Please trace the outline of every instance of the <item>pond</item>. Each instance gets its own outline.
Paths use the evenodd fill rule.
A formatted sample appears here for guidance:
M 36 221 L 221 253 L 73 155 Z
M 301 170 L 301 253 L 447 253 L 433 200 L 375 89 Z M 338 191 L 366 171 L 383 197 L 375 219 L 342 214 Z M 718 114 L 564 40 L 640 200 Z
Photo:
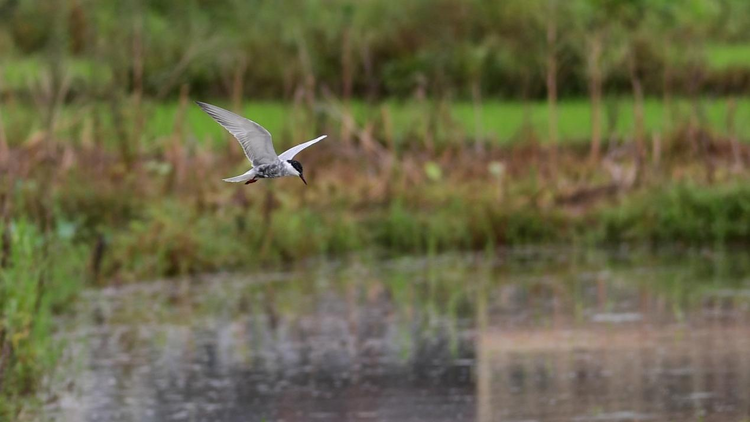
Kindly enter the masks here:
M 453 255 L 385 260 L 354 258 L 338 262 L 314 262 L 287 272 L 212 275 L 90 291 L 82 298 L 76 318 L 65 323 L 65 367 L 55 399 L 45 410 L 47 419 L 63 421 L 519 421 L 750 421 L 750 263 L 741 252 L 627 250 L 578 252 L 536 248 L 481 255 Z

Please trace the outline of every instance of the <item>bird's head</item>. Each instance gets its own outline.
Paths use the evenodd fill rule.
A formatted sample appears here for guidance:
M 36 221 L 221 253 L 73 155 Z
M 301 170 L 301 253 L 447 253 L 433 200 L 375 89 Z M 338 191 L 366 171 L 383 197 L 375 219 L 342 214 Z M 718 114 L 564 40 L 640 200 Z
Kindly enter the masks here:
M 296 171 L 298 176 L 301 178 L 303 182 L 307 185 L 307 183 L 303 175 L 303 168 L 300 162 L 295 160 L 289 160 L 287 161 L 291 166 L 295 171 Z

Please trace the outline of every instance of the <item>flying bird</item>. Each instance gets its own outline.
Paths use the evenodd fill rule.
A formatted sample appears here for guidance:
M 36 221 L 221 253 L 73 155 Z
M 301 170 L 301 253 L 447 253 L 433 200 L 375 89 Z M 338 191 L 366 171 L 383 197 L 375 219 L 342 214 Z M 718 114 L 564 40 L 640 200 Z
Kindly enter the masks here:
M 296 154 L 327 137 L 327 135 L 323 135 L 307 142 L 295 146 L 277 155 L 273 146 L 271 134 L 259 124 L 222 108 L 202 102 L 196 101 L 197 105 L 235 137 L 239 142 L 253 167 L 248 171 L 241 175 L 222 180 L 229 182 L 250 184 L 255 182 L 260 178 L 274 178 L 288 176 L 299 176 L 306 185 L 308 185 L 303 175 L 303 168 L 300 162 L 293 159 Z

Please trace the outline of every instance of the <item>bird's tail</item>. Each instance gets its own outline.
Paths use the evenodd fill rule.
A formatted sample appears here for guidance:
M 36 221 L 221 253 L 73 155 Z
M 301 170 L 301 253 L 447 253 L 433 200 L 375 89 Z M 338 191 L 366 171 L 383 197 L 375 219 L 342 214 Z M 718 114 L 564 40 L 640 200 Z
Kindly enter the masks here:
M 223 181 L 228 182 L 236 183 L 245 182 L 255 177 L 255 172 L 251 170 L 241 175 L 229 178 L 223 179 Z

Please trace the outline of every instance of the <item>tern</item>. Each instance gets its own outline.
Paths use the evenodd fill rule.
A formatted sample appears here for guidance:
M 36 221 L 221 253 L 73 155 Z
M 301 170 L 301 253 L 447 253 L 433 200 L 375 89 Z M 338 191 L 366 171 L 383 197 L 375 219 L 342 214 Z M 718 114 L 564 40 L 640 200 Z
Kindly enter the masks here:
M 248 171 L 241 175 L 222 180 L 227 182 L 251 184 L 255 182 L 260 178 L 274 178 L 288 176 L 298 176 L 307 185 L 306 181 L 303 175 L 303 168 L 300 162 L 293 159 L 298 153 L 327 137 L 327 135 L 323 135 L 311 140 L 293 147 L 277 155 L 273 146 L 271 134 L 259 124 L 222 108 L 202 102 L 196 101 L 197 105 L 237 139 L 253 167 Z

